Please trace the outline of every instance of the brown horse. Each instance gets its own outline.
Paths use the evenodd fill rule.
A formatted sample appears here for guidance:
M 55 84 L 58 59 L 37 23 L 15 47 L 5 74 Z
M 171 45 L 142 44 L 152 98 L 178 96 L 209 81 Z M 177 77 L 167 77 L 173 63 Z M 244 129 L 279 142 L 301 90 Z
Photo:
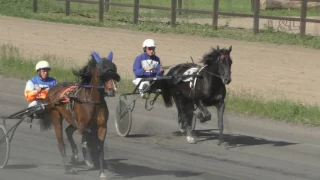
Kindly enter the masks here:
M 78 162 L 78 150 L 72 135 L 77 129 L 82 135 L 84 148 L 92 162 L 85 158 L 87 165 L 91 167 L 95 167 L 100 166 L 100 179 L 106 179 L 106 176 L 104 172 L 104 142 L 107 130 L 107 122 L 109 115 L 108 107 L 105 100 L 105 96 L 115 96 L 115 92 L 116 92 L 114 80 L 120 82 L 120 77 L 117 73 L 117 67 L 110 59 L 104 58 L 100 58 L 97 53 L 93 52 L 89 61 L 88 64 L 78 71 L 73 70 L 73 74 L 79 77 L 81 81 L 77 84 L 69 83 L 60 83 L 50 89 L 45 100 L 48 104 L 46 107 L 46 114 L 40 123 L 41 130 L 47 130 L 53 125 L 58 142 L 58 146 L 63 159 L 63 163 L 67 173 L 77 174 L 72 165 L 68 165 L 63 137 L 62 126 L 63 118 L 70 124 L 65 131 L 72 150 L 72 154 L 71 163 L 74 164 Z

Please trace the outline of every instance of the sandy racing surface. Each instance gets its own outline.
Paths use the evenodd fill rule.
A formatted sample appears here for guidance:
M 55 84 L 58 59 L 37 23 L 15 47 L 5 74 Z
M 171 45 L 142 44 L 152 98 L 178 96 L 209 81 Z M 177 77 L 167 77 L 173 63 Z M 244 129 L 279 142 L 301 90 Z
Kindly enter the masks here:
M 268 180 L 272 179 L 291 180 L 320 180 L 319 166 L 320 158 L 319 128 L 310 128 L 230 114 L 226 114 L 226 139 L 232 146 L 228 148 L 217 146 L 216 118 L 205 124 L 197 124 L 197 134 L 200 140 L 198 144 L 194 145 L 187 144 L 184 136 L 180 136 L 174 119 L 175 109 L 165 109 L 162 105 L 158 105 L 150 112 L 145 111 L 143 101 L 139 102 L 134 111 L 132 136 L 128 138 L 117 137 L 114 126 L 114 112 L 117 98 L 108 98 L 108 104 L 111 112 L 108 124 L 108 135 L 105 145 L 105 157 L 107 161 L 107 175 L 109 179 L 157 180 L 164 179 L 172 180 L 181 179 L 256 180 Z M 312 50 L 299 47 L 268 45 L 210 38 L 210 39 L 180 35 L 169 35 L 149 33 L 133 32 L 123 30 L 50 23 L 6 17 L 0 17 L 0 40 L 2 44 L 11 43 L 19 47 L 24 55 L 38 56 L 48 53 L 71 59 L 78 64 L 85 63 L 91 50 L 96 50 L 102 55 L 107 55 L 110 49 L 114 50 L 115 56 L 114 60 L 121 72 L 127 72 L 132 76 L 131 69 L 134 57 L 140 52 L 143 39 L 150 37 L 156 39 L 158 43 L 157 53 L 161 56 L 164 65 L 173 65 L 177 63 L 189 61 L 189 55 L 197 60 L 213 46 L 219 45 L 225 47 L 233 46 L 232 56 L 234 60 L 231 88 L 243 87 L 247 89 L 257 89 L 271 96 L 275 88 L 287 93 L 288 97 L 305 100 L 309 102 L 319 102 L 319 54 L 319 50 Z M 19 126 L 11 144 L 10 160 L 7 168 L 0 170 L 0 180 L 24 179 L 29 180 L 83 179 L 87 180 L 98 179 L 98 170 L 88 170 L 86 166 L 82 164 L 77 168 L 79 175 L 65 175 L 53 130 L 48 132 L 39 132 L 39 126 L 35 123 L 33 129 L 29 129 L 28 124 L 24 123 Z M 27 104 L 23 97 L 24 81 L 8 79 L 0 79 L 0 115 L 5 116 L 25 108 Z M 65 141 L 69 158 L 71 153 L 68 142 Z M 15 121 L 8 123 L 12 126 Z M 216 117 L 215 110 L 212 116 Z
M 127 75 L 132 77 L 132 66 L 134 59 L 142 50 L 141 46 L 144 39 L 149 38 L 154 38 L 158 44 L 157 53 L 160 57 L 164 66 L 190 61 L 190 55 L 197 61 L 212 47 L 219 45 L 223 47 L 233 46 L 233 50 L 231 54 L 233 59 L 232 76 L 233 80 L 229 87 L 235 89 L 243 88 L 249 90 L 263 92 L 265 96 L 274 97 L 276 91 L 279 97 L 287 96 L 286 97 L 311 103 L 320 103 L 320 79 L 319 62 L 320 50 L 303 48 L 299 46 L 271 45 L 245 42 L 212 38 L 204 38 L 193 36 L 167 34 L 159 34 L 143 32 L 134 32 L 125 30 L 108 28 L 93 27 L 77 25 L 60 24 L 8 17 L 0 17 L 0 40 L 1 44 L 11 43 L 19 48 L 25 56 L 41 56 L 45 54 L 50 54 L 73 60 L 78 64 L 86 63 L 87 58 L 92 50 L 95 50 L 106 57 L 110 49 L 114 51 L 114 58 L 123 79 Z M 66 65 L 74 66 L 70 63 Z

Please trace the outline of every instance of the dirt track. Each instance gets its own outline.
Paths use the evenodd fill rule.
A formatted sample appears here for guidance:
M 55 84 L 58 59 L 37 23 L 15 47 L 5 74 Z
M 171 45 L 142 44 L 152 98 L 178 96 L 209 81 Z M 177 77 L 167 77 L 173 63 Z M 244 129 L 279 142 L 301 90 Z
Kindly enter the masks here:
M 109 180 L 195 180 L 319 180 L 320 156 L 319 127 L 310 127 L 298 126 L 277 121 L 268 121 L 264 119 L 236 115 L 229 113 L 225 113 L 225 140 L 229 145 L 225 144 L 221 146 L 217 145 L 218 139 L 217 122 L 216 118 L 204 124 L 197 122 L 195 134 L 197 135 L 198 144 L 187 144 L 185 136 L 178 133 L 175 108 L 166 108 L 157 103 L 152 111 L 145 111 L 144 106 L 144 101 L 139 98 L 133 112 L 133 122 L 129 137 L 125 138 L 117 136 L 114 123 L 115 110 L 119 96 L 107 99 L 110 115 L 107 136 L 104 148 L 106 164 L 106 173 Z M 41 132 L 36 118 L 33 122 L 33 128 L 29 130 L 29 125 L 25 122 L 20 124 L 12 139 L 9 162 L 5 169 L 0 169 L 1 180 L 19 180 L 23 175 L 23 180 L 80 180 L 98 180 L 98 170 L 91 170 L 84 164 L 81 148 L 81 136 L 76 132 L 74 137 L 78 146 L 80 163 L 75 169 L 78 171 L 79 175 L 65 175 L 61 157 L 57 146 L 57 142 L 53 128 L 47 132 Z M 21 80 L 0 78 L 0 116 L 6 116 L 25 108 L 28 103 L 23 97 L 21 89 L 25 86 L 25 81 Z M 71 150 L 65 134 L 64 135 L 68 159 L 71 157 Z M 7 129 L 11 128 L 18 120 L 7 120 Z M 217 118 L 216 111 L 212 110 L 212 116 Z M 129 97 L 130 103 L 134 97 Z
M 225 47 L 233 46 L 232 57 L 234 61 L 232 75 L 233 81 L 229 87 L 233 89 L 238 88 L 262 92 L 268 97 L 273 98 L 276 90 L 279 97 L 284 97 L 278 93 L 283 93 L 289 98 L 305 101 L 309 103 L 320 103 L 320 86 L 319 59 L 320 51 L 297 46 L 273 45 L 212 38 L 203 38 L 195 36 L 178 35 L 170 34 L 159 34 L 143 32 L 135 32 L 126 30 L 107 28 L 93 27 L 43 22 L 9 17 L 0 17 L 0 44 L 10 43 L 20 48 L 23 54 L 27 56 L 37 56 L 45 54 L 51 54 L 74 60 L 78 64 L 85 63 L 90 51 L 95 50 L 105 57 L 110 49 L 114 51 L 115 61 L 123 75 L 127 74 L 132 77 L 131 67 L 134 59 L 141 51 L 141 45 L 143 40 L 147 38 L 154 38 L 158 43 L 157 52 L 164 65 L 172 65 L 183 62 L 190 61 L 190 55 L 197 61 L 212 47 L 220 46 Z

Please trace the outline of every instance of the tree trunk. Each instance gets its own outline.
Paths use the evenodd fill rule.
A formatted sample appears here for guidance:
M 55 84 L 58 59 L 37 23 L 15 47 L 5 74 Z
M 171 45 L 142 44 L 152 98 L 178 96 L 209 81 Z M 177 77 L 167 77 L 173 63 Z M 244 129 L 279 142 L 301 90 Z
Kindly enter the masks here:
M 260 9 L 285 9 L 296 8 L 300 8 L 301 6 L 301 1 L 293 0 L 260 0 Z M 315 7 L 320 7 L 320 2 L 308 2 L 307 5 L 308 8 Z

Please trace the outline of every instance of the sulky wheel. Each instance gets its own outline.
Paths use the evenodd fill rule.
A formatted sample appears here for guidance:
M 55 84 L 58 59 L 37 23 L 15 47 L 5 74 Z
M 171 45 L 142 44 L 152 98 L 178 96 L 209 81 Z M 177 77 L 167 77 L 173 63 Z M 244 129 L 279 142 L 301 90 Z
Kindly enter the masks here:
M 128 105 L 126 96 L 121 95 L 119 98 L 119 101 L 116 109 L 115 122 L 116 129 L 119 136 L 126 137 L 129 133 L 131 129 L 132 121 L 131 109 Z
M 0 167 L 1 169 L 5 167 L 8 161 L 10 148 L 9 137 L 8 139 L 6 128 L 2 125 L 0 123 Z

